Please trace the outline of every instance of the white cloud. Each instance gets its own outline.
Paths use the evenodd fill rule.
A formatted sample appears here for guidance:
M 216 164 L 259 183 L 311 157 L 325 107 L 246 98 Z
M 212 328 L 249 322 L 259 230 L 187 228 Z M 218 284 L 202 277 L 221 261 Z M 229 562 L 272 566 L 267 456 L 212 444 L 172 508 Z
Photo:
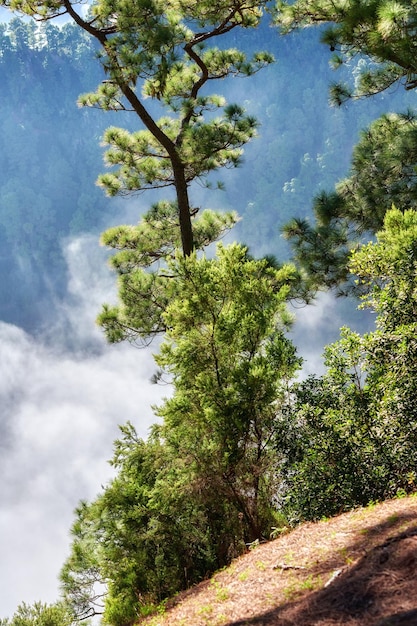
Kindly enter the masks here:
M 114 290 L 114 278 L 107 272 L 94 238 L 86 237 L 67 243 L 66 252 L 69 271 L 69 299 L 45 337 L 32 338 L 15 326 L 0 323 L 0 532 L 2 551 L 0 562 L 0 617 L 11 616 L 20 602 L 53 601 L 58 598 L 58 573 L 68 552 L 70 543 L 69 530 L 73 517 L 73 510 L 81 498 L 92 499 L 112 474 L 107 461 L 112 455 L 112 444 L 118 433 L 118 425 L 132 420 L 142 438 L 146 437 L 149 426 L 155 420 L 150 405 L 157 403 L 168 390 L 151 384 L 150 378 L 155 368 L 150 350 L 138 350 L 129 345 L 107 346 L 94 322 L 100 303 L 111 297 Z
M 322 354 L 325 343 L 336 340 L 339 334 L 340 322 L 334 298 L 330 293 L 324 293 L 319 295 L 316 301 L 309 305 L 294 306 L 291 311 L 295 316 L 295 323 L 291 334 L 291 338 L 299 348 L 300 355 L 304 359 L 303 363 L 302 374 L 303 377 L 313 374 L 321 375 L 325 371 Z
M 322 375 L 325 371 L 323 359 L 324 347 L 340 339 L 340 328 L 345 325 L 361 333 L 368 332 L 373 328 L 374 316 L 367 311 L 361 311 L 357 309 L 358 301 L 346 298 L 337 298 L 330 292 L 319 293 L 315 301 L 309 305 L 294 306 L 292 312 L 295 316 L 296 320 L 290 336 L 299 349 L 299 353 L 304 359 L 301 376 L 305 378 L 310 375 Z

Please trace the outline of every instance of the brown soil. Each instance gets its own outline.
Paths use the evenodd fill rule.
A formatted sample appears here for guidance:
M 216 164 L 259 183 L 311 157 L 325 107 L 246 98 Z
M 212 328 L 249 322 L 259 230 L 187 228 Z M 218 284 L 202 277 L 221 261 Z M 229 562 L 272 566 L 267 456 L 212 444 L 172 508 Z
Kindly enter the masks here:
M 389 501 L 341 515 L 326 521 L 305 524 L 273 541 L 261 545 L 234 561 L 230 567 L 218 573 L 211 579 L 179 595 L 163 615 L 142 620 L 140 625 L 155 626 L 335 626 L 417 626 L 417 496 Z

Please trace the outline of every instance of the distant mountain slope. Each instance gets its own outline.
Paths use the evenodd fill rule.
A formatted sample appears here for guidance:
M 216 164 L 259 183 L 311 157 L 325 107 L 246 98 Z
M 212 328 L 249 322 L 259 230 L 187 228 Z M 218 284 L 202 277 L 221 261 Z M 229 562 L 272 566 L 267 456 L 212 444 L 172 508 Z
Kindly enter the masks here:
M 78 110 L 76 103 L 79 93 L 93 89 L 101 78 L 102 70 L 94 61 L 94 50 L 89 40 L 75 27 L 68 24 L 62 29 L 49 25 L 41 32 L 34 25 L 15 18 L 7 25 L 0 25 L 0 110 L 0 283 L 0 319 L 34 329 L 40 322 L 51 299 L 63 293 L 65 286 L 65 266 L 61 248 L 62 238 L 96 228 L 109 202 L 94 184 L 102 165 L 100 137 L 109 120 L 97 110 Z

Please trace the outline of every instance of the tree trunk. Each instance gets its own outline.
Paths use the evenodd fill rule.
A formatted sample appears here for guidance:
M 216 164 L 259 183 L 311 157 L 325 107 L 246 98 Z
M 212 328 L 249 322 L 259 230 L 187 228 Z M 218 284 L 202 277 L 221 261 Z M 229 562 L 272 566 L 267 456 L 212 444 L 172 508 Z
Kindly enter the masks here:
M 190 211 L 189 197 L 187 184 L 185 179 L 184 168 L 182 164 L 178 165 L 173 163 L 173 167 L 177 200 L 179 213 L 179 221 L 183 254 L 186 256 L 190 256 L 194 249 L 194 243 Z

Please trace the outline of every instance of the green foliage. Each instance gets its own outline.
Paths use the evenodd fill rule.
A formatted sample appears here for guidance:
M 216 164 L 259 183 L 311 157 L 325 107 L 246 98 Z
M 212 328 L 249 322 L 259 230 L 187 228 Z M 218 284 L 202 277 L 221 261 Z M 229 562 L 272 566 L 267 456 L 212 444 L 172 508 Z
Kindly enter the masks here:
M 214 260 L 194 253 L 211 244 L 235 223 L 236 215 L 203 211 L 189 205 L 189 186 L 195 181 L 209 182 L 212 171 L 239 164 L 242 148 L 256 132 L 257 122 L 238 105 L 228 105 L 221 97 L 205 95 L 208 81 L 231 76 L 248 76 L 273 60 L 267 53 L 256 53 L 250 58 L 236 48 L 207 48 L 208 42 L 235 29 L 257 27 L 265 3 L 183 2 L 123 2 L 105 0 L 96 3 L 83 19 L 70 3 L 15 4 L 43 19 L 67 12 L 102 45 L 99 56 L 107 76 L 95 93 L 81 97 L 81 105 L 135 113 L 144 129 L 132 132 L 112 126 L 105 134 L 106 160 L 111 169 L 99 182 L 112 195 L 174 185 L 177 201 L 155 204 L 137 226 L 117 226 L 104 233 L 101 242 L 117 251 L 110 262 L 119 275 L 119 305 L 105 307 L 99 321 L 111 341 L 145 340 L 162 331 L 166 333 L 158 357 L 159 377 L 167 376 L 174 382 L 174 393 L 155 412 L 163 420 L 144 443 L 130 425 L 123 427 L 113 461 L 118 474 L 92 504 L 81 503 L 73 529 L 72 552 L 61 573 L 64 596 L 79 620 L 104 612 L 104 622 L 122 625 L 136 621 L 153 604 L 194 583 L 275 529 L 277 497 L 287 489 L 285 506 L 293 518 L 314 518 L 413 487 L 416 464 L 414 346 L 414 221 L 409 215 L 390 214 L 378 245 L 371 244 L 356 255 L 351 267 L 359 276 L 365 304 L 378 313 L 378 330 L 363 337 L 344 329 L 341 340 L 327 350 L 328 373 L 320 379 L 310 379 L 289 390 L 289 382 L 300 363 L 284 332 L 289 323 L 285 302 L 296 290 L 299 277 L 292 266 L 275 267 L 268 259 L 255 261 L 242 246 L 219 247 Z M 386 117 L 371 130 L 356 154 L 356 177 L 342 183 L 335 194 L 319 196 L 316 207 L 321 222 L 315 231 L 304 221 L 293 222 L 286 234 L 301 241 L 299 256 L 309 261 L 312 279 L 333 286 L 348 277 L 345 260 L 351 248 L 353 233 L 376 229 L 386 210 L 387 192 L 409 199 L 412 177 L 413 117 Z M 282 189 L 297 202 L 316 168 L 324 166 L 324 156 L 305 153 L 300 163 L 304 178 L 287 180 Z M 32 32 L 14 28 L 14 46 L 22 48 Z M 291 137 L 305 140 L 294 111 Z M 375 166 L 378 170 L 372 196 L 368 184 Z M 57 168 L 64 181 L 70 174 L 63 163 Z M 10 189 L 9 207 L 19 208 Z M 340 87 L 336 98 L 343 99 L 348 93 Z M 312 94 L 304 93 L 304 104 L 312 101 Z M 405 164 L 399 158 L 406 153 L 411 160 Z M 309 130 L 309 140 L 314 146 L 314 132 Z M 391 71 L 386 65 L 382 81 Z
M 176 203 L 159 202 L 144 216 L 137 226 L 118 226 L 110 229 L 102 235 L 102 243 L 116 250 L 116 254 L 111 259 L 111 265 L 119 275 L 119 306 L 104 305 L 102 312 L 98 318 L 98 323 L 104 328 L 109 341 L 116 342 L 124 340 L 137 341 L 146 341 L 167 328 L 163 316 L 168 304 L 178 289 L 178 283 L 175 269 L 167 263 L 175 257 L 180 246 L 179 212 Z M 236 213 L 218 213 L 207 209 L 197 216 L 197 208 L 193 214 L 194 247 L 198 250 L 208 246 L 231 228 L 237 219 Z
M 338 183 L 333 193 L 321 192 L 314 200 L 315 223 L 311 224 L 307 219 L 302 220 L 293 218 L 284 228 L 284 234 L 293 246 L 295 260 L 306 271 L 312 286 L 338 287 L 342 291 L 353 287 L 352 278 L 348 268 L 349 254 L 362 241 L 382 228 L 385 214 L 393 204 L 401 206 L 402 210 L 416 207 L 417 192 L 416 187 L 416 115 L 410 111 L 405 114 L 387 114 L 374 121 L 367 130 L 361 132 L 360 142 L 354 147 L 349 177 Z
M 61 578 L 63 593 L 66 604 L 70 607 L 79 622 L 80 621 L 103 613 L 104 605 L 104 598 L 107 581 L 100 568 L 100 544 L 96 533 L 98 528 L 98 521 L 92 512 L 92 508 L 85 502 L 81 502 L 75 512 L 76 518 L 71 531 L 74 538 L 72 551 L 70 556 L 66 561 L 61 572 Z
M 291 243 L 294 261 L 303 273 L 307 291 L 314 291 L 323 287 L 330 288 L 337 288 L 342 295 L 344 289 L 349 290 L 348 282 L 350 277 L 347 265 L 350 252 L 355 243 L 349 228 L 349 224 L 340 219 L 328 222 L 317 219 L 313 226 L 308 219 L 291 218 L 293 219 L 282 227 L 284 237 Z M 315 209 L 324 201 L 327 207 L 335 205 L 334 199 L 338 204 L 338 198 L 324 194 L 316 198 Z
M 191 582 L 202 577 L 210 560 L 205 554 L 206 544 L 204 524 L 192 501 L 178 490 L 173 494 L 157 486 L 164 481 L 165 468 L 170 466 L 172 460 L 168 451 L 156 433 L 146 442 L 139 440 L 133 427 L 129 424 L 122 428 L 122 438 L 115 442 L 115 454 L 112 462 L 119 473 L 94 502 L 78 510 L 73 532 L 72 554 L 65 565 L 62 575 L 63 588 L 66 599 L 70 602 L 75 598 L 77 588 L 84 593 L 83 578 L 90 578 L 90 561 L 92 553 L 99 572 L 94 578 L 104 584 L 100 590 L 105 597 L 104 608 L 104 619 L 105 623 L 122 624 L 135 620 L 149 604 L 156 602 L 187 585 L 189 575 Z M 92 615 L 96 610 L 96 601 L 90 590 L 89 611 Z M 73 609 L 80 618 L 88 612 L 79 611 L 76 602 Z M 79 570 L 75 572 L 74 563 L 79 564 Z M 73 577 L 70 584 L 68 574 Z M 191 571 L 187 575 L 186 566 Z
M 268 1 L 239 1 L 232 4 L 223 0 L 213 4 L 208 0 L 196 2 L 153 1 L 95 0 L 85 18 L 77 10 L 77 3 L 54 1 L 3 0 L 3 4 L 43 21 L 66 14 L 82 29 L 93 36 L 100 46 L 98 57 L 107 76 L 95 92 L 80 97 L 80 104 L 109 110 L 133 112 L 144 129 L 134 133 L 113 126 L 105 134 L 104 143 L 110 147 L 106 154 L 107 163 L 118 168 L 100 177 L 99 182 L 110 195 L 168 186 L 175 188 L 183 253 L 188 256 L 194 248 L 189 193 L 189 184 L 195 180 L 204 180 L 209 173 L 220 168 L 239 165 L 242 147 L 255 135 L 256 121 L 238 105 L 226 105 L 225 99 L 202 92 L 209 82 L 231 76 L 249 76 L 272 62 L 272 55 L 259 51 L 249 58 L 241 51 L 234 48 L 225 49 L 207 45 L 235 29 L 256 28 Z M 168 114 L 158 119 L 153 109 L 146 99 L 162 104 Z M 220 111 L 219 117 L 212 116 L 215 111 Z
M 25 603 L 20 604 L 12 618 L 8 619 L 0 619 L 1 626 L 70 626 L 73 622 L 73 616 L 66 605 L 62 603 L 57 603 L 52 605 L 48 605 L 40 602 L 35 602 L 32 606 Z
M 320 24 L 331 24 L 323 31 L 322 40 L 334 54 L 333 61 L 336 68 L 355 55 L 366 55 L 373 62 L 362 69 L 353 95 L 361 96 L 379 93 L 397 82 L 404 84 L 406 89 L 416 88 L 415 41 L 415 25 L 417 17 L 415 3 L 404 0 L 378 0 L 371 2 L 364 0 L 336 0 L 332 2 L 325 0 L 298 0 L 293 3 L 282 1 L 278 3 L 277 21 L 283 32 L 288 32 L 296 28 Z M 352 95 L 352 91 L 347 85 L 335 85 L 332 94 L 334 102 L 340 104 Z
M 177 272 L 182 288 L 170 302 L 164 315 L 167 327 L 166 338 L 156 359 L 157 363 L 173 377 L 175 392 L 156 413 L 165 420 L 162 432 L 182 460 L 187 459 L 198 480 L 206 479 L 205 489 L 212 500 L 209 507 L 213 510 L 219 506 L 218 500 L 226 501 L 243 516 L 242 524 L 245 540 L 250 541 L 269 534 L 271 520 L 269 511 L 276 488 L 276 474 L 269 452 L 269 443 L 277 428 L 277 412 L 286 392 L 286 384 L 299 364 L 294 348 L 282 333 L 289 320 L 285 305 L 295 276 L 293 267 L 271 268 L 267 261 L 247 260 L 245 249 L 237 245 L 227 247 L 218 246 L 218 260 L 194 259 L 179 261 Z
M 241 147 L 255 135 L 256 125 L 254 118 L 244 115 L 244 110 L 236 105 L 225 107 L 223 118 L 216 118 L 206 123 L 202 122 L 202 112 L 213 104 L 209 98 L 200 98 L 200 114 L 194 113 L 186 132 L 181 130 L 181 119 L 161 118 L 158 122 L 159 128 L 174 142 L 179 143 L 178 158 L 186 165 L 185 178 L 187 184 L 196 179 L 203 179 L 208 173 L 221 167 L 236 166 L 240 163 Z M 168 152 L 153 135 L 150 131 L 139 131 L 131 134 L 127 130 L 111 127 L 104 133 L 104 144 L 112 147 L 106 152 L 105 159 L 108 165 L 121 167 L 99 177 L 99 185 L 103 186 L 109 195 L 175 185 L 175 172 Z M 222 99 L 215 106 L 221 106 Z
M 292 522 L 302 519 L 319 519 L 324 516 L 334 515 L 358 505 L 365 504 L 381 493 L 381 485 L 377 479 L 380 468 L 377 464 L 382 460 L 378 457 L 379 447 L 374 445 L 372 424 L 368 414 L 368 393 L 353 380 L 355 373 L 348 365 L 352 355 L 343 352 L 345 340 L 327 351 L 327 361 L 330 371 L 321 378 L 311 377 L 294 388 L 295 397 L 291 415 L 285 435 L 287 456 L 284 474 L 286 478 L 286 492 L 284 509 Z M 352 337 L 346 334 L 345 339 L 352 346 Z M 355 361 L 354 367 L 357 372 L 361 364 Z
M 319 192 L 314 201 L 315 224 L 311 224 L 308 219 L 292 219 L 284 228 L 284 234 L 293 246 L 296 261 L 308 274 L 311 287 L 338 287 L 339 294 L 352 293 L 352 278 L 347 267 L 350 252 L 367 237 L 371 236 L 382 226 L 385 213 L 394 202 L 404 210 L 415 204 L 415 114 L 410 112 L 405 115 L 385 115 L 375 122 L 363 133 L 359 143 L 354 150 L 350 176 L 336 186 L 336 191 L 331 193 Z M 333 67 L 352 66 L 354 57 L 359 57 L 356 69 L 348 84 L 334 84 L 330 90 L 332 102 L 339 105 L 349 98 L 378 94 L 397 82 L 402 83 L 408 91 L 416 87 L 415 38 L 416 9 L 413 3 L 402 1 L 356 1 L 299 0 L 290 3 L 283 1 L 278 3 L 276 21 L 282 32 L 287 33 L 300 27 L 322 24 L 328 25 L 322 32 L 322 42 L 329 46 L 333 56 Z
M 352 256 L 351 269 L 358 277 L 363 294 L 361 306 L 369 308 L 377 314 L 376 330 L 363 336 L 343 328 L 341 340 L 326 349 L 327 374 L 320 378 L 311 378 L 295 387 L 295 403 L 288 418 L 287 445 L 287 503 L 289 514 L 295 517 L 320 518 L 370 501 L 394 496 L 398 491 L 409 492 L 415 489 L 417 462 L 417 416 L 415 406 L 417 387 L 416 316 L 417 214 L 412 210 L 401 212 L 396 209 L 388 212 L 384 224 L 384 229 L 377 234 L 377 241 L 363 246 Z
M 253 260 L 244 247 L 235 244 L 230 246 L 219 245 L 217 257 L 166 255 L 164 274 L 169 277 L 167 295 L 161 317 L 166 333 L 156 360 L 161 369 L 158 377 L 168 377 L 174 384 L 174 394 L 155 410 L 162 422 L 154 426 L 147 441 L 139 440 L 131 424 L 122 428 L 123 437 L 116 442 L 113 462 L 118 474 L 94 502 L 79 508 L 73 531 L 72 554 L 64 567 L 62 577 L 66 599 L 79 615 L 94 612 L 92 586 L 99 581 L 106 587 L 104 622 L 122 625 L 149 611 L 149 606 L 200 580 L 244 550 L 245 544 L 269 535 L 275 522 L 275 503 L 281 458 L 277 457 L 273 443 L 280 425 L 279 412 L 288 392 L 288 382 L 301 363 L 284 332 L 290 321 L 285 305 L 297 274 L 292 266 L 275 267 L 267 260 Z
M 361 306 L 373 308 L 378 314 L 377 325 L 381 330 L 392 332 L 414 322 L 414 318 L 416 311 L 416 280 L 415 273 L 416 265 L 417 213 L 413 210 L 408 210 L 403 213 L 394 207 L 387 215 L 384 222 L 384 229 L 377 234 L 376 241 L 361 248 L 353 257 L 351 265 L 353 270 L 359 275 L 361 284 L 367 289 Z
M 33 21 L 11 20 L 8 34 L 1 38 L 0 77 L 4 88 L 1 93 L 3 115 L 0 123 L 3 149 L 0 159 L 0 239 L 2 243 L 0 312 L 3 320 L 34 329 L 40 322 L 39 316 L 46 310 L 53 312 L 53 303 L 66 291 L 65 265 L 62 253 L 62 238 L 85 232 L 95 232 L 106 221 L 114 222 L 115 198 L 103 198 L 102 189 L 92 186 L 102 167 L 102 151 L 97 142 L 107 126 L 125 125 L 132 133 L 138 126 L 134 113 L 109 112 L 105 115 L 96 109 L 77 110 L 74 104 L 79 93 L 89 91 L 103 78 L 102 69 L 95 57 L 95 42 L 73 23 L 59 27 L 50 21 L 40 23 L 33 30 Z M 287 258 L 289 248 L 280 234 L 280 225 L 294 215 L 305 216 L 310 213 L 310 197 L 321 188 L 329 188 L 346 173 L 350 148 L 359 128 L 380 113 L 385 103 L 377 99 L 355 102 L 347 111 L 327 108 L 326 84 L 330 79 L 325 50 L 317 45 L 315 32 L 307 29 L 298 37 L 279 38 L 265 18 L 257 29 L 239 29 L 228 33 L 226 46 L 244 50 L 250 59 L 256 50 L 264 48 L 276 51 L 279 61 L 250 78 L 251 90 L 245 93 L 244 107 L 260 121 L 259 138 L 246 145 L 244 167 L 225 174 L 226 192 L 201 191 L 212 199 L 206 205 L 238 208 L 242 219 L 235 230 L 235 238 L 244 242 L 259 255 L 272 253 L 281 259 Z M 244 80 L 221 81 L 221 90 L 227 101 L 244 103 L 239 94 Z M 28 47 L 16 48 L 9 37 L 22 27 L 29 31 L 23 38 Z M 146 103 L 157 119 L 163 115 L 159 101 L 146 98 Z M 309 75 L 294 73 L 293 68 L 303 64 L 307 57 L 312 66 Z M 406 95 L 398 90 L 389 97 L 394 107 L 405 106 L 397 102 Z M 220 172 L 211 174 L 204 182 L 215 185 L 217 178 L 223 178 Z M 202 202 L 199 190 L 199 202 L 192 197 L 191 214 Z M 219 109 L 209 113 L 207 118 L 220 116 Z M 142 206 L 143 198 L 134 202 Z M 109 81 L 102 86 L 111 88 Z
M 410 111 L 405 114 L 388 114 L 384 115 L 371 124 L 369 128 L 362 132 L 359 142 L 354 149 L 349 177 L 337 185 L 336 192 L 339 199 L 339 206 L 334 200 L 334 208 L 322 203 L 320 207 L 320 219 L 327 222 L 343 219 L 348 221 L 357 232 L 362 233 L 368 231 L 374 233 L 383 227 L 385 214 L 394 204 L 405 210 L 416 206 L 417 193 L 415 188 L 417 155 L 415 150 L 416 140 L 416 114 Z

